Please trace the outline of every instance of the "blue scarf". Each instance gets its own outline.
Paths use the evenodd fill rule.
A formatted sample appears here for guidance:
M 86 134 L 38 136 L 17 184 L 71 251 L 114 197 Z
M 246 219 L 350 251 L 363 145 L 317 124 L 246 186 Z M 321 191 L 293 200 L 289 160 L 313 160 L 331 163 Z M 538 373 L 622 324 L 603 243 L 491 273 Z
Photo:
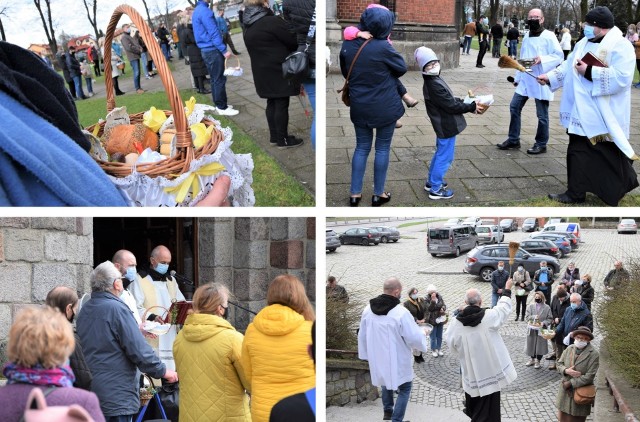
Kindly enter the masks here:
M 68 387 L 72 387 L 75 380 L 75 376 L 70 366 L 66 365 L 48 369 L 39 364 L 33 367 L 29 368 L 19 366 L 14 363 L 10 362 L 5 365 L 3 370 L 3 374 L 7 379 L 7 384 L 15 384 L 20 383 L 25 384 L 51 386 Z

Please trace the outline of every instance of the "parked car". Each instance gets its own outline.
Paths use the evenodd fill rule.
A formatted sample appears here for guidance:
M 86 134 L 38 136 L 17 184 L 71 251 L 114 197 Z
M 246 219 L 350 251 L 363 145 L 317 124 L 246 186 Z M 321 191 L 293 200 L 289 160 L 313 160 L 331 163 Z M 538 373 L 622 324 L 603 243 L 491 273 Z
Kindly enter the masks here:
M 366 246 L 371 245 L 369 244 L 378 245 L 380 242 L 380 236 L 379 232 L 373 229 L 367 228 L 353 228 L 347 230 L 343 233 L 338 236 L 342 245 L 349 244 L 358 244 Z
M 478 243 L 499 243 L 504 241 L 504 234 L 499 225 L 479 225 L 475 230 L 478 236 Z
M 560 249 L 553 241 L 544 239 L 527 239 L 520 241 L 520 248 L 521 248 L 530 253 L 548 255 L 560 259 L 564 257 L 564 253 Z
M 326 249 L 330 252 L 335 252 L 337 248 L 341 246 L 341 243 L 338 235 L 334 230 L 328 229 L 326 231 Z
M 376 230 L 380 233 L 380 239 L 381 243 L 387 243 L 391 241 L 396 242 L 400 239 L 400 233 L 397 229 L 393 227 L 383 226 L 370 227 Z
M 617 230 L 618 234 L 625 233 L 630 233 L 637 234 L 637 225 L 634 219 L 622 219 L 619 224 L 618 223 Z
M 539 230 L 539 226 L 538 219 L 536 218 L 526 218 L 523 223 L 522 227 L 522 231 L 525 232 L 534 232 L 538 230 Z
M 559 247 L 563 254 L 563 256 L 568 254 L 572 252 L 571 241 L 567 236 L 563 234 L 550 233 L 538 232 L 540 233 L 535 233 L 530 236 L 531 239 L 538 239 L 551 240 Z
M 481 218 L 477 217 L 467 217 L 462 223 L 463 226 L 470 226 L 475 228 L 476 227 L 483 224 Z
M 446 221 L 443 226 L 446 227 L 450 227 L 462 225 L 462 224 L 464 220 L 461 218 L 451 218 Z
M 518 225 L 516 220 L 514 219 L 502 219 L 499 224 L 503 232 L 508 232 L 517 231 L 518 229 Z
M 467 226 L 456 226 L 452 227 L 430 228 L 427 237 L 427 248 L 429 253 L 433 256 L 444 255 L 448 255 L 452 254 L 456 256 L 460 256 L 461 252 L 469 251 L 478 245 L 478 237 L 473 227 Z
M 576 250 L 579 248 L 580 240 L 575 234 L 567 232 L 550 232 L 544 231 L 541 233 L 548 234 L 557 234 L 561 235 L 565 237 L 569 240 L 571 245 L 572 251 Z
M 490 282 L 492 272 L 496 270 L 499 261 L 504 261 L 508 266 L 509 256 L 509 244 L 498 244 L 496 245 L 485 245 L 479 246 L 471 250 L 467 255 L 463 272 L 466 273 L 479 276 L 483 281 Z M 557 258 L 546 255 L 538 254 L 532 254 L 519 247 L 514 258 L 514 264 L 506 268 L 512 271 L 521 264 L 532 277 L 539 268 L 542 261 L 546 261 L 548 266 L 553 269 L 554 277 L 558 275 L 560 268 L 560 264 Z
M 543 232 L 552 232 L 573 233 L 580 241 L 581 232 L 580 234 L 581 228 L 579 223 L 546 223 L 543 229 Z

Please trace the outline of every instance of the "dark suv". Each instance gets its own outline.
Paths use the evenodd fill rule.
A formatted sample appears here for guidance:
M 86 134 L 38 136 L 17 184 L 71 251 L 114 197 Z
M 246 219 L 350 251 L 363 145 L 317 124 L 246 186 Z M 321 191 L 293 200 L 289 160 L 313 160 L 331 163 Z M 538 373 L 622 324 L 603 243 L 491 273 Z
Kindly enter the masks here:
M 560 269 L 560 265 L 557 258 L 545 255 L 537 254 L 532 254 L 519 247 L 515 255 L 514 264 L 509 267 L 509 244 L 499 244 L 497 245 L 489 245 L 479 246 L 471 250 L 467 255 L 463 272 L 474 275 L 478 275 L 484 281 L 490 282 L 492 272 L 496 270 L 499 261 L 505 261 L 506 269 L 512 272 L 521 264 L 532 276 L 540 267 L 540 262 L 546 261 L 548 266 L 553 269 L 554 277 L 557 276 Z
M 342 245 L 349 244 L 357 244 L 367 246 L 371 244 L 376 245 L 380 244 L 380 235 L 378 231 L 373 229 L 367 228 L 353 228 L 347 230 L 343 233 L 339 235 L 340 241 Z
M 375 227 L 371 227 L 372 229 L 377 230 L 380 234 L 380 239 L 381 243 L 396 242 L 400 239 L 400 235 L 399 231 L 395 228 L 386 226 L 377 226 Z
M 337 234 L 334 230 L 328 229 L 326 229 L 326 249 L 330 252 L 335 252 L 337 248 L 341 246 L 341 243 L 339 238 Z
M 563 258 L 564 252 L 553 242 L 551 240 L 530 238 L 530 239 L 520 240 L 520 247 L 530 253 L 538 254 L 542 254 L 552 256 L 559 259 Z

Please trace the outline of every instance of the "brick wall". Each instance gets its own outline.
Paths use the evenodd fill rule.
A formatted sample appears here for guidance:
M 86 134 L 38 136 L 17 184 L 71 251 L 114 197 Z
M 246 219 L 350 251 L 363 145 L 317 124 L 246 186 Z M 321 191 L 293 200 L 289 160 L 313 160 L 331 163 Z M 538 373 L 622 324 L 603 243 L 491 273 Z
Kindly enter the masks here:
M 455 0 L 411 0 L 404 2 L 396 2 L 396 23 L 407 23 L 441 25 L 455 25 Z M 358 22 L 362 13 L 371 1 L 369 0 L 359 0 L 355 1 L 345 0 L 337 0 L 337 16 L 338 20 L 344 20 Z

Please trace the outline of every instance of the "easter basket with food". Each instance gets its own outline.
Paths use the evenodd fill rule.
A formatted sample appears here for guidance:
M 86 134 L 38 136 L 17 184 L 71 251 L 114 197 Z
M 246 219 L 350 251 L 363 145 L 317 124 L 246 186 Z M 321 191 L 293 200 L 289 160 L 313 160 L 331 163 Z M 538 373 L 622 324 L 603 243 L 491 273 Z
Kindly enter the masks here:
M 110 178 L 130 205 L 139 206 L 194 206 L 214 189 L 217 180 L 222 176 L 229 176 L 230 183 L 224 204 L 236 206 L 252 206 L 255 202 L 252 184 L 253 161 L 250 154 L 234 154 L 231 149 L 233 133 L 230 128 L 224 128 L 209 113 L 215 112 L 215 107 L 196 103 L 193 97 L 184 104 L 162 53 L 144 19 L 131 6 L 121 5 L 115 9 L 108 26 L 105 40 L 104 59 L 107 64 L 111 59 L 111 47 L 117 23 L 122 15 L 126 14 L 139 30 L 156 65 L 171 107 L 171 111 L 157 110 L 152 106 L 147 112 L 128 114 L 125 107 L 116 108 L 110 65 L 105 67 L 105 83 L 107 95 L 107 118 L 85 129 L 85 135 L 90 139 L 92 146 L 90 153 Z

